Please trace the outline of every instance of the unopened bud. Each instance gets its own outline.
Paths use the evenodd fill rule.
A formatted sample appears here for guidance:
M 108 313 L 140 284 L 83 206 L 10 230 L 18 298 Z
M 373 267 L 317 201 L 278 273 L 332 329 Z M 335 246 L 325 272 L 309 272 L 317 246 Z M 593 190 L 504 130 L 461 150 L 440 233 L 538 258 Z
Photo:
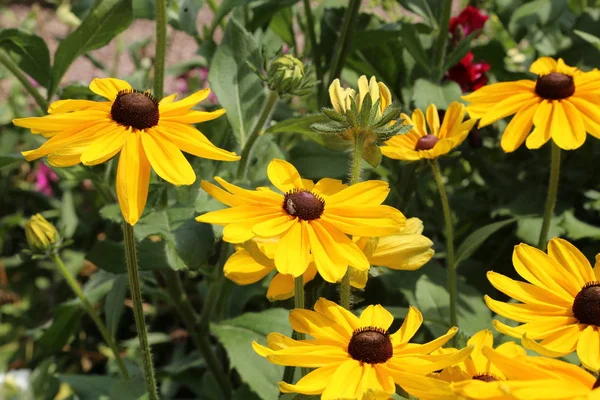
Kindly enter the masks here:
M 45 252 L 51 249 L 60 240 L 60 236 L 55 227 L 42 216 L 39 214 L 34 214 L 25 224 L 25 232 L 27 241 L 31 250 L 34 251 L 40 251 Z
M 281 56 L 273 61 L 269 66 L 267 79 L 270 90 L 277 91 L 281 96 L 287 94 L 300 96 L 309 92 L 306 90 L 314 85 L 307 80 L 303 63 L 299 59 L 287 54 Z

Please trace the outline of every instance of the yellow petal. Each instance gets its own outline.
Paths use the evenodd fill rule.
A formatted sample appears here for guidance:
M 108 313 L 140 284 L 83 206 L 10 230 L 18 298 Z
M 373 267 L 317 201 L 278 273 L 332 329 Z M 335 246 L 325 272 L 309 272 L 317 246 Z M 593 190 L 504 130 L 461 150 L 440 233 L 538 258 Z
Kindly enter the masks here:
M 501 143 L 502 149 L 506 152 L 512 152 L 521 146 L 531 131 L 533 124 L 533 118 L 540 102 L 540 99 L 535 98 L 522 105 L 522 106 L 506 127 L 502 136 Z
M 410 340 L 416 333 L 422 324 L 423 320 L 423 316 L 417 308 L 410 306 L 407 314 L 399 330 L 395 333 L 391 335 L 391 339 L 394 346 L 399 346 L 408 343 Z
M 203 134 L 192 126 L 177 122 L 169 122 L 161 120 L 158 126 L 152 128 L 160 133 L 171 141 L 176 146 L 184 152 L 200 157 L 214 160 L 231 161 L 237 161 L 241 157 L 234 153 L 220 148 L 211 143 Z
M 293 275 L 285 275 L 278 272 L 271 280 L 267 292 L 267 298 L 271 301 L 279 301 L 288 299 L 294 296 L 294 285 L 295 283 Z
M 301 177 L 295 167 L 290 163 L 284 160 L 274 159 L 268 165 L 267 173 L 270 181 L 275 187 L 284 193 L 286 193 L 294 189 L 303 189 L 304 187 Z
M 359 78 L 358 83 L 358 88 L 359 90 L 357 102 L 358 111 L 360 112 L 362 107 L 362 104 L 366 95 L 369 91 L 369 83 L 365 75 L 363 75 Z
M 329 87 L 329 91 L 330 99 L 332 105 L 336 112 L 340 113 L 344 113 L 346 111 L 345 104 L 345 100 L 342 95 L 343 91 L 341 87 L 340 80 L 336 78 Z
M 330 196 L 327 201 L 326 208 L 347 206 L 349 207 L 363 205 L 379 205 L 385 200 L 390 190 L 389 185 L 387 182 L 375 180 L 371 180 L 358 183 L 350 186 Z
M 169 117 L 177 115 L 185 114 L 194 106 L 208 97 L 210 93 L 210 89 L 206 88 L 196 92 L 195 93 L 180 100 L 169 103 L 163 104 L 159 104 L 159 110 L 161 118 Z
M 30 129 L 32 133 L 53 133 L 76 129 L 84 129 L 96 124 L 101 124 L 105 125 L 109 123 L 114 124 L 105 111 L 99 110 L 87 110 L 69 113 L 57 114 L 53 114 L 42 117 L 33 117 L 14 119 L 12 121 L 14 125 L 21 127 Z
M 405 234 L 380 237 L 375 250 L 369 258 L 372 265 L 384 266 L 389 268 L 401 270 L 414 270 L 419 268 L 429 261 L 433 256 L 434 252 L 432 248 L 433 242 L 425 236 L 414 234 L 409 235 Z
M 515 113 L 519 111 L 522 107 L 528 103 L 533 99 L 538 97 L 534 93 L 528 92 L 521 92 L 508 97 L 494 105 L 480 120 L 479 127 L 483 127 Z
M 586 134 L 584 123 L 578 110 L 569 102 L 555 101 L 554 106 L 551 125 L 551 132 L 553 141 L 561 148 L 565 150 L 571 150 L 579 148 L 585 142 Z
M 536 109 L 533 120 L 535 126 L 533 132 L 526 138 L 526 146 L 530 149 L 537 149 L 547 142 L 552 137 L 551 124 L 553 116 L 553 101 L 543 100 Z
M 289 319 L 293 329 L 298 332 L 311 335 L 313 338 L 337 345 L 341 348 L 347 346 L 351 338 L 352 334 L 347 332 L 345 327 L 339 325 L 336 321 L 328 316 L 313 311 L 302 309 L 295 309 L 290 312 Z
M 363 373 L 363 368 L 358 360 L 347 360 L 340 365 L 332 376 L 321 397 L 321 400 L 355 399 L 362 398 L 362 391 L 359 387 Z
M 492 271 L 488 271 L 487 277 L 490 282 L 496 289 L 517 300 L 527 303 L 541 305 L 553 305 L 560 306 L 564 308 L 570 309 L 573 301 L 565 300 L 547 289 L 535 286 L 531 284 L 517 281 Z
M 546 75 L 556 71 L 557 63 L 553 58 L 549 57 L 541 57 L 531 64 L 529 71 L 540 76 Z
M 493 321 L 494 328 L 500 332 L 513 337 L 520 338 L 525 334 L 532 339 L 542 339 L 550 337 L 553 340 L 555 332 L 560 338 L 566 330 L 573 331 L 577 329 L 577 320 L 573 317 L 541 317 L 536 320 L 516 327 L 511 327 L 496 320 Z
M 600 369 L 600 333 L 597 326 L 588 325 L 582 332 L 577 345 L 577 353 L 580 361 L 583 365 L 586 368 L 597 373 Z
M 162 116 L 161 114 L 159 125 L 163 125 L 163 123 L 168 122 L 177 122 L 183 124 L 194 124 L 213 120 L 221 116 L 226 113 L 226 109 L 219 109 L 214 111 L 209 112 L 201 111 L 188 111 L 185 113 L 180 115 Z
M 309 224 L 305 221 L 298 221 L 291 225 L 290 229 L 282 236 L 276 250 L 275 257 L 275 264 L 277 269 L 280 273 L 297 277 L 303 275 L 308 267 L 310 254 L 310 243 L 306 226 Z
M 92 110 L 98 110 L 103 111 L 108 114 L 111 110 L 112 102 L 101 102 L 86 100 L 76 100 L 66 99 L 64 100 L 59 100 L 54 102 L 49 106 L 48 111 L 49 114 L 55 114 L 66 113 L 75 111 Z
M 430 128 L 430 133 L 437 136 L 440 131 L 440 124 L 438 111 L 435 105 L 433 103 L 427 107 L 426 116 L 427 122 Z M 462 123 L 462 117 L 460 121 Z
M 314 307 L 315 311 L 326 316 L 337 323 L 339 327 L 345 330 L 346 334 L 350 337 L 354 331 L 360 327 L 360 319 L 350 311 L 331 301 L 324 298 L 319 298 Z
M 416 131 L 421 137 L 427 135 L 428 133 L 426 126 L 426 119 L 423 113 L 420 109 L 415 109 L 412 114 L 412 121 L 413 127 L 412 129 Z
M 145 132 L 140 132 L 144 149 L 152 167 L 159 176 L 169 182 L 175 185 L 190 185 L 196 180 L 196 176 L 191 166 L 187 160 L 176 145 L 157 131 L 150 129 Z
M 595 275 L 589 262 L 585 256 L 574 246 L 566 240 L 558 238 L 553 238 L 548 244 L 548 255 L 571 273 L 571 277 L 577 284 L 581 288 L 587 283 L 595 281 Z
M 582 118 L 587 132 L 600 139 L 600 113 L 594 103 L 590 98 L 583 96 L 575 96 L 575 95 L 563 100 L 563 103 L 571 103 L 577 110 Z
M 317 194 L 324 198 L 328 198 L 330 196 L 339 192 L 347 187 L 341 180 L 328 178 L 323 178 L 316 183 L 312 189 L 313 193 Z M 305 188 L 307 183 L 304 183 Z
M 119 152 L 124 144 L 132 133 L 132 129 L 115 123 L 114 125 L 98 134 L 87 148 L 81 153 L 81 162 L 85 165 L 95 165 L 103 163 L 111 158 Z
M 125 90 L 133 90 L 130 84 L 123 80 L 112 78 L 96 78 L 92 80 L 89 86 L 90 90 L 96 94 L 103 97 L 107 98 L 109 100 L 114 101 L 120 91 Z
M 131 225 L 135 225 L 144 211 L 147 199 L 150 176 L 150 165 L 142 147 L 139 135 L 129 135 L 123 147 L 119 159 L 116 182 L 117 190 L 117 196 L 122 213 L 125 221 Z
M 487 306 L 496 313 L 510 319 L 520 322 L 530 322 L 535 320 L 540 316 L 572 316 L 572 311 L 568 308 L 549 304 L 545 305 L 529 304 L 522 304 L 506 303 L 494 300 L 486 295 L 484 298 Z
M 233 254 L 228 259 L 224 266 L 224 275 L 229 279 L 240 285 L 247 285 L 257 282 L 266 276 L 271 271 L 274 269 L 273 263 L 266 264 L 262 264 L 253 258 L 249 252 L 244 249 L 239 249 Z
M 391 325 L 394 319 L 391 313 L 384 308 L 380 305 L 370 305 L 361 313 L 360 320 L 360 325 L 363 327 L 375 327 L 383 329 L 387 331 Z
M 292 217 L 286 213 L 282 212 L 276 217 L 259 223 L 253 226 L 252 229 L 255 235 L 262 237 L 269 238 L 278 236 L 286 233 L 291 227 L 300 222 L 301 221 L 297 218 Z
M 284 393 L 300 393 L 310 395 L 321 394 L 328 384 L 335 371 L 336 371 L 342 363 L 332 363 L 319 368 L 312 371 L 303 377 L 295 384 L 291 384 L 284 382 L 280 382 L 279 385 L 280 391 Z
M 391 93 L 389 89 L 384 83 L 380 82 L 378 84 L 381 102 L 380 103 L 380 110 L 382 114 L 386 107 L 392 104 L 392 97 Z

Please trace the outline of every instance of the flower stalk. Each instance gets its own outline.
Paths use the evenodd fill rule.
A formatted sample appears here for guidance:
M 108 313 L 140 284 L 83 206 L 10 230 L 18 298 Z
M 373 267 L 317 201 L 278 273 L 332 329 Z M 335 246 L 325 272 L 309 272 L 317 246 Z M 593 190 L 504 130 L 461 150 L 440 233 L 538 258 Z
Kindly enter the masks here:
M 252 131 L 243 146 L 241 154 L 241 159 L 239 163 L 236 177 L 239 180 L 244 179 L 246 175 L 251 151 L 263 128 L 269 119 L 274 109 L 279 97 L 277 91 L 270 90 L 268 97 L 265 102 L 258 119 Z
M 360 182 L 362 171 L 362 156 L 364 137 L 360 134 L 355 135 L 354 146 L 351 154 L 349 180 L 349 184 L 352 185 Z M 349 270 L 347 271 L 340 284 L 340 305 L 349 310 L 351 306 L 351 291 Z
M 443 70 L 445 58 L 447 43 L 449 35 L 448 30 L 452 6 L 452 1 L 446 0 L 442 2 L 443 6 L 439 22 L 439 32 L 434 49 L 434 62 L 433 77 L 435 83 L 441 81 L 445 71 Z
M 154 96 L 158 99 L 162 99 L 164 92 L 164 84 L 165 62 L 166 52 L 167 30 L 167 0 L 156 0 L 155 4 L 156 8 L 156 42 L 154 68 Z
M 538 249 L 545 250 L 552 219 L 555 207 L 558 189 L 560 170 L 561 154 L 561 150 L 554 141 L 552 141 L 551 154 L 551 168 L 548 187 L 543 221 L 538 242 Z
M 149 400 L 159 400 L 150 347 L 148 342 L 146 325 L 143 310 L 143 303 L 139 273 L 136 245 L 133 230 L 133 226 L 124 221 L 123 227 L 125 247 L 126 261 L 133 306 L 134 315 L 142 359 L 142 363 L 147 391 L 149 395 Z
M 17 79 L 22 84 L 25 89 L 33 98 L 43 113 L 45 113 L 48 108 L 48 103 L 40 93 L 31 83 L 27 76 L 4 50 L 0 49 L 0 64 L 4 65 Z
M 442 205 L 445 222 L 446 234 L 446 249 L 447 271 L 448 276 L 447 281 L 448 289 L 450 297 L 450 326 L 457 326 L 457 279 L 455 266 L 455 262 L 453 232 L 453 225 L 451 211 L 440 168 L 437 159 L 433 159 L 430 163 L 436 184 L 439 192 Z
M 130 377 L 116 344 L 112 336 L 101 319 L 95 311 L 93 306 L 90 302 L 87 297 L 81 289 L 78 283 L 70 273 L 57 253 L 53 253 L 51 257 L 53 261 L 68 284 L 79 299 L 84 309 L 93 320 L 105 341 L 111 349 L 114 355 L 120 372 L 125 380 L 130 380 Z

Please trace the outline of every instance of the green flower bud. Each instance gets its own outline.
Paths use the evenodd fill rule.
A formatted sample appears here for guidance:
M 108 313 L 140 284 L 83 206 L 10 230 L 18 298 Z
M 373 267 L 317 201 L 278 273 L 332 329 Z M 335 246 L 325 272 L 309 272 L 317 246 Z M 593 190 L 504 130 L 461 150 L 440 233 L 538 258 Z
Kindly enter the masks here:
M 286 95 L 296 95 L 301 96 L 310 92 L 310 88 L 315 85 L 307 76 L 303 63 L 298 59 L 290 55 L 282 55 L 273 61 L 268 68 L 267 78 L 267 82 L 270 89 L 278 92 L 280 96 Z
M 42 216 L 39 213 L 31 217 L 25 224 L 25 232 L 27 241 L 32 252 L 46 252 L 54 248 L 56 244 L 60 241 L 60 236 L 55 227 Z

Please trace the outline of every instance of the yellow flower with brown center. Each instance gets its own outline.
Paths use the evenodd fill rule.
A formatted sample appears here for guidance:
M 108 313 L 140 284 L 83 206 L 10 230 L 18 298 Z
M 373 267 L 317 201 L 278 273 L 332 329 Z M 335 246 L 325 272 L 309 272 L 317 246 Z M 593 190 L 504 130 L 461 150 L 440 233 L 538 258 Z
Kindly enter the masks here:
M 369 269 L 369 262 L 363 251 L 345 234 L 378 237 L 396 233 L 405 223 L 405 218 L 401 212 L 390 206 L 382 205 L 390 190 L 388 184 L 382 181 L 366 181 L 341 189 L 342 181 L 326 178 L 314 184 L 311 180 L 302 179 L 294 166 L 283 160 L 273 159 L 268 166 L 268 178 L 281 193 L 263 187 L 253 191 L 240 188 L 218 177 L 214 178 L 226 189 L 224 190 L 204 180 L 201 187 L 215 198 L 232 208 L 210 212 L 195 218 L 200 222 L 224 225 L 223 240 L 232 243 L 241 243 L 254 238 L 277 238 L 278 244 L 274 256 L 274 262 L 278 272 L 296 277 L 304 274 L 312 258 L 320 275 L 328 282 L 336 282 L 342 279 L 349 265 L 362 270 Z
M 590 263 L 580 251 L 566 240 L 556 238 L 549 241 L 547 254 L 533 247 L 523 244 L 516 246 L 513 255 L 513 264 L 518 274 L 529 283 L 517 281 L 491 271 L 487 275 L 490 282 L 496 289 L 521 302 L 521 304 L 506 303 L 494 300 L 486 295 L 484 300 L 490 309 L 500 315 L 524 324 L 515 328 L 494 320 L 494 327 L 502 333 L 522 339 L 522 344 L 526 347 L 548 357 L 560 357 L 576 351 L 581 363 L 587 368 L 594 371 L 600 371 L 600 262 L 592 269 Z
M 433 375 L 438 379 L 448 382 L 447 390 L 448 394 L 445 398 L 450 399 L 461 400 L 470 398 L 461 396 L 460 391 L 456 389 L 456 383 L 474 380 L 485 383 L 499 381 L 504 381 L 508 378 L 494 363 L 487 359 L 483 352 L 487 348 L 493 349 L 493 333 L 487 329 L 479 331 L 468 340 L 467 345 L 473 347 L 473 350 L 468 358 L 455 365 L 447 367 L 440 372 Z M 496 351 L 508 358 L 512 359 L 526 356 L 526 351 L 520 346 L 513 342 L 507 342 L 497 346 Z M 460 351 L 454 348 L 442 348 L 437 350 L 434 354 L 452 354 Z M 421 397 L 421 400 L 437 400 L 437 395 L 433 397 Z M 460 383 L 457 387 L 462 387 Z M 495 400 L 504 400 L 504 398 Z M 506 400 L 510 398 L 506 396 Z
M 354 240 L 357 245 L 365 254 L 370 264 L 401 270 L 416 270 L 428 262 L 433 257 L 432 241 L 421 234 L 423 229 L 423 223 L 417 218 L 409 218 L 398 234 L 379 238 L 358 238 Z M 262 279 L 275 269 L 274 257 L 277 246 L 277 241 L 262 241 L 250 240 L 236 247 L 236 251 L 227 261 L 224 266 L 224 275 L 239 285 L 247 285 L 257 282 Z M 267 298 L 272 301 L 289 299 L 294 296 L 294 276 L 276 273 L 270 282 L 267 293 Z M 358 270 L 350 267 L 350 282 L 351 286 L 361 289 L 365 287 L 368 277 L 368 270 Z M 317 273 L 315 263 L 312 259 L 303 275 L 304 285 L 314 279 Z M 371 239 L 375 239 L 375 250 L 366 250 Z
M 490 348 L 484 348 L 483 355 L 500 370 L 508 379 L 504 381 L 495 381 L 486 383 L 474 380 L 459 382 L 455 387 L 458 392 L 466 398 L 477 400 L 592 400 L 600 400 L 600 380 L 582 368 L 563 361 L 541 357 L 523 357 L 513 358 Z
M 342 307 L 321 297 L 316 303 L 313 311 L 302 309 L 291 310 L 290 323 L 295 331 L 309 335 L 313 339 L 295 340 L 278 333 L 268 334 L 266 347 L 254 342 L 253 347 L 256 352 L 274 364 L 301 367 L 316 368 L 294 384 L 279 382 L 280 390 L 285 393 L 321 394 L 321 400 L 346 399 L 366 400 L 371 398 L 388 399 L 395 391 L 396 383 L 409 393 L 417 396 L 428 391 L 434 391 L 440 382 L 425 375 L 461 361 L 468 356 L 472 349 L 468 347 L 454 354 L 446 355 L 430 355 L 456 334 L 457 328 L 453 327 L 444 335 L 424 344 L 408 343 L 424 321 L 418 309 L 411 307 L 400 329 L 392 334 L 388 331 L 393 321 L 393 316 L 380 305 L 370 305 L 358 317 Z
M 412 161 L 423 159 L 433 159 L 448 153 L 463 142 L 476 121 L 472 119 L 465 121 L 465 107 L 461 103 L 452 102 L 445 113 L 441 125 L 437 108 L 433 103 L 428 107 L 425 114 L 419 109 L 415 109 L 412 114 L 412 118 L 405 114 L 401 114 L 405 124 L 412 125 L 412 129 L 406 134 L 392 137 L 381 148 L 382 154 L 393 159 Z
M 345 114 L 350 109 L 351 111 L 353 99 L 356 104 L 358 113 L 362 111 L 363 101 L 368 93 L 370 96 L 372 106 L 379 100 L 379 108 L 377 112 L 377 118 L 381 116 L 386 107 L 392 103 L 392 98 L 391 93 L 385 84 L 377 81 L 374 76 L 367 80 L 366 76 L 362 75 L 358 81 L 359 94 L 352 88 L 342 88 L 339 79 L 335 79 L 331 84 L 329 88 L 330 101 L 335 111 L 341 114 Z
M 179 101 L 175 101 L 176 94 L 166 97 L 159 101 L 149 93 L 135 90 L 126 82 L 117 78 L 93 79 L 89 87 L 91 91 L 109 100 L 101 102 L 85 100 L 61 100 L 51 104 L 47 116 L 15 119 L 13 123 L 18 126 L 28 128 L 35 134 L 40 134 L 50 139 L 37 149 L 22 153 L 29 162 L 47 155 L 50 164 L 57 167 L 67 167 L 79 164 L 94 165 L 103 163 L 120 153 L 117 174 L 117 196 L 125 220 L 132 225 L 138 221 L 146 205 L 151 168 L 163 179 L 175 185 L 191 185 L 197 177 L 182 152 L 209 159 L 228 161 L 235 161 L 240 158 L 236 154 L 216 147 L 199 131 L 192 124 L 212 120 L 225 113 L 224 109 L 211 112 L 196 111 L 191 109 L 210 94 L 208 89 L 201 90 Z
M 565 64 L 562 59 L 555 60 L 549 57 L 542 57 L 531 64 L 530 71 L 539 77 L 535 80 L 525 80 L 498 83 L 486 86 L 461 98 L 470 103 L 466 109 L 473 118 L 480 118 L 479 127 L 483 127 L 508 116 L 515 114 L 502 135 L 501 146 L 505 152 L 512 152 L 521 146 L 525 140 L 527 148 L 536 149 L 540 147 L 552 138 L 558 147 L 567 150 L 575 149 L 581 146 L 586 138 L 586 131 L 600 139 L 600 111 L 597 106 L 597 98 L 600 93 L 600 72 L 596 70 L 585 73 Z

